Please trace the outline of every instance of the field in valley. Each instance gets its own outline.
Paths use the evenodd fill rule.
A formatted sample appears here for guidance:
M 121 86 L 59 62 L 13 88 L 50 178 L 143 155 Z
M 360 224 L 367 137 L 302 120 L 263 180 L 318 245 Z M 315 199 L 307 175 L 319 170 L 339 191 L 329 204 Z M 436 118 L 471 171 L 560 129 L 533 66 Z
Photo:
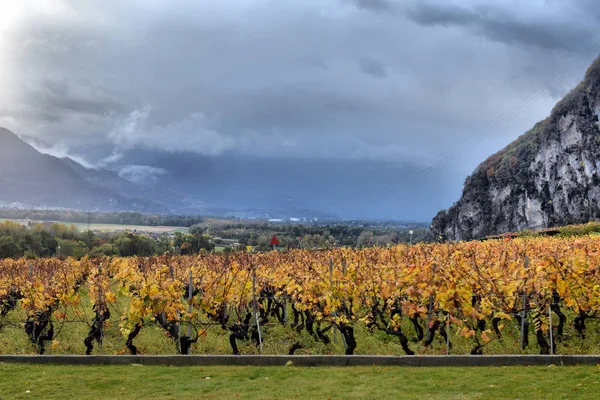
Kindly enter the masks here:
M 92 231 L 96 231 L 106 233 L 112 233 L 126 231 L 136 231 L 142 233 L 157 233 L 155 234 L 180 232 L 185 233 L 189 233 L 189 228 L 185 227 L 159 226 L 124 225 L 118 224 L 104 224 L 90 223 L 89 227 Z M 9 220 L 20 224 L 26 226 L 29 222 L 34 223 L 41 223 L 48 222 L 66 225 L 68 226 L 73 225 L 80 231 L 88 231 L 88 223 L 73 223 L 57 221 L 36 221 L 21 219 L 12 219 Z M 6 219 L 0 219 L 0 222 L 8 220 Z

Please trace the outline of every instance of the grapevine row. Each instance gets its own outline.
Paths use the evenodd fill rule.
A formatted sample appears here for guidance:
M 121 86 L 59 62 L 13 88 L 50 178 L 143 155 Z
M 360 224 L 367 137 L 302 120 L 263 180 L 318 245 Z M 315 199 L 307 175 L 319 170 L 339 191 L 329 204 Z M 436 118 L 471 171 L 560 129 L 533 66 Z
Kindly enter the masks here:
M 239 354 L 238 342 L 252 341 L 259 347 L 264 339 L 260 327 L 270 323 L 277 323 L 299 332 L 306 331 L 318 341 L 330 344 L 332 327 L 342 336 L 346 354 L 354 354 L 358 345 L 354 330 L 359 324 L 397 338 L 406 354 L 414 354 L 406 327 L 410 326 L 418 342 L 430 347 L 437 333 L 451 346 L 447 330 L 450 323 L 461 335 L 473 341 L 472 354 L 481 354 L 490 342 L 501 340 L 509 321 L 516 321 L 523 331 L 523 347 L 528 345 L 529 331 L 533 332 L 541 354 L 552 354 L 564 336 L 565 325 L 571 322 L 579 337 L 586 337 L 586 320 L 600 315 L 600 241 L 595 235 L 577 238 L 532 238 L 438 244 L 400 245 L 388 248 L 338 249 L 327 251 L 294 250 L 289 252 L 243 253 L 224 255 L 175 256 L 83 259 L 0 260 L 0 327 L 19 306 L 25 311 L 24 332 L 40 353 L 45 352 L 45 343 L 56 338 L 59 327 L 74 316 L 83 316 L 87 307 L 95 316 L 87 322 L 89 330 L 84 340 L 87 355 L 93 353 L 94 343 L 101 343 L 108 322 L 119 323 L 125 345 L 130 353 L 137 354 L 136 337 L 148 323 L 157 323 L 172 340 L 176 353 L 189 354 L 192 345 L 199 341 L 208 321 L 228 331 L 233 354 Z M 290 344 L 289 354 L 305 346 L 301 340 Z M 560 321 L 550 330 L 552 314 Z

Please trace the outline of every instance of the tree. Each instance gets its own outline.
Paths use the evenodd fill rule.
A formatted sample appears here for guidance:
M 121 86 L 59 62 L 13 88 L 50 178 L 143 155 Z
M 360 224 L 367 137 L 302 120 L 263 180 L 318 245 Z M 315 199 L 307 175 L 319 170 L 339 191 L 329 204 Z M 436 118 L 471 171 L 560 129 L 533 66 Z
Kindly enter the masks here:
M 120 256 L 132 256 L 136 255 L 141 256 L 150 256 L 155 254 L 155 244 L 153 240 L 145 236 L 131 233 L 126 233 L 119 236 L 114 240 L 114 245 L 118 248 Z
M 370 247 L 374 245 L 375 243 L 374 236 L 373 232 L 369 231 L 363 231 L 359 236 L 356 243 L 357 247 L 361 248 L 362 247 Z
M 310 234 L 304 236 L 301 241 L 301 248 L 324 248 L 328 247 L 328 243 L 326 239 L 322 236 L 318 234 L 314 234 L 310 235 Z
M 208 251 L 212 251 L 215 246 L 211 241 L 211 237 L 208 235 L 202 234 L 201 231 L 195 231 L 198 232 L 194 235 L 190 234 L 184 234 L 180 232 L 175 232 L 174 246 L 181 250 L 181 254 L 194 254 L 198 253 L 203 249 Z
M 119 254 L 119 248 L 112 244 L 107 243 L 100 246 L 96 247 L 90 252 L 90 256 L 94 257 L 95 256 L 118 256 Z
M 22 251 L 13 238 L 9 236 L 2 236 L 0 239 L 0 258 L 9 258 L 18 257 L 22 255 Z
M 59 257 L 72 257 L 78 259 L 84 256 L 87 252 L 87 247 L 85 242 L 75 240 L 63 239 L 59 240 L 60 252 Z

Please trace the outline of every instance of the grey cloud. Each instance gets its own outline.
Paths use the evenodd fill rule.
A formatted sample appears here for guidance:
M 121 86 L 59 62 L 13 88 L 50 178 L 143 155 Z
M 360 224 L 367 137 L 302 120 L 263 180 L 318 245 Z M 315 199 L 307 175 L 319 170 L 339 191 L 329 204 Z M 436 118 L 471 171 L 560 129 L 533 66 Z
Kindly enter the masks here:
M 83 84 L 76 84 L 72 82 L 60 81 L 48 81 L 46 82 L 40 82 L 39 86 L 31 88 L 26 95 L 29 97 L 35 97 L 43 110 L 52 110 L 57 115 L 64 113 L 76 113 L 98 115 L 105 115 L 107 112 L 112 113 L 122 113 L 127 111 L 129 105 L 124 102 L 113 94 L 107 93 L 105 89 L 100 87 L 93 87 Z
M 390 12 L 394 10 L 394 7 L 392 3 L 386 0 L 345 0 L 352 3 L 359 8 L 362 9 L 379 12 L 380 11 Z
M 404 9 L 407 16 L 420 24 L 430 26 L 461 26 L 492 40 L 509 44 L 531 46 L 546 50 L 562 50 L 586 53 L 599 47 L 596 25 L 600 22 L 600 3 L 587 1 L 559 2 L 548 2 L 541 4 L 533 2 L 511 3 L 504 3 L 481 1 L 468 2 L 420 0 L 410 2 Z
M 121 168 L 118 173 L 121 178 L 128 180 L 136 184 L 144 186 L 149 186 L 155 183 L 160 175 L 166 174 L 166 170 L 159 168 L 149 166 L 145 165 L 126 165 Z
M 82 157 L 72 153 L 67 145 L 63 144 L 59 144 L 51 145 L 47 143 L 42 140 L 32 137 L 24 136 L 20 136 L 20 138 L 41 153 L 50 155 L 59 158 L 69 158 L 75 161 L 86 168 L 91 169 L 95 168 L 95 166 Z
M 232 138 L 210 129 L 210 121 L 205 115 L 197 113 L 193 114 L 182 120 L 164 125 L 149 125 L 148 120 L 151 113 L 151 108 L 145 108 L 132 112 L 124 123 L 120 125 L 110 133 L 109 137 L 119 148 L 130 149 L 135 148 L 158 149 L 171 152 L 181 152 L 194 151 L 200 154 L 211 155 L 221 154 L 233 147 L 234 142 Z
M 384 159 L 430 165 L 456 144 L 484 135 L 498 116 L 516 106 L 541 87 L 545 88 L 536 103 L 521 107 L 524 118 L 511 120 L 494 132 L 491 147 L 507 143 L 547 114 L 556 100 L 579 80 L 596 51 L 586 51 L 592 39 L 593 12 L 581 20 L 578 16 L 583 8 L 552 1 L 544 11 L 528 2 L 506 3 L 477 0 L 444 2 L 356 1 L 331 0 L 199 2 L 177 1 L 107 0 L 100 4 L 70 0 L 47 0 L 55 6 L 51 11 L 30 0 L 26 15 L 0 40 L 0 125 L 65 146 L 102 145 L 110 150 L 102 158 L 134 148 L 213 155 L 230 153 L 267 157 L 302 157 Z M 473 165 L 487 154 L 465 151 L 459 161 Z M 554 80 L 564 69 L 570 72 L 559 80 Z
M 366 57 L 360 59 L 359 62 L 360 69 L 365 73 L 374 77 L 382 78 L 387 76 L 387 71 L 385 65 L 371 58 Z
M 108 166 L 119 161 L 124 158 L 124 153 L 120 151 L 116 150 L 114 150 L 111 154 L 103 158 L 98 162 L 98 166 L 103 168 Z

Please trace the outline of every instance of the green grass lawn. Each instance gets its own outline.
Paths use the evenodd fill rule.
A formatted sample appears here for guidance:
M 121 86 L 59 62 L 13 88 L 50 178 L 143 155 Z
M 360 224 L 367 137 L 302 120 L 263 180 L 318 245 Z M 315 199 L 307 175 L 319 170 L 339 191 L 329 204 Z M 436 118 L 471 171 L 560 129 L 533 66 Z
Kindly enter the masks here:
M 68 366 L 13 364 L 0 364 L 0 399 L 61 398 L 163 399 L 178 398 L 239 399 L 393 399 L 397 398 L 416 399 L 587 399 L 600 397 L 600 369 L 595 366 L 555 367 L 455 367 L 417 368 L 395 367 L 325 367 L 301 368 L 292 366 L 280 367 L 200 367 L 126 366 Z

